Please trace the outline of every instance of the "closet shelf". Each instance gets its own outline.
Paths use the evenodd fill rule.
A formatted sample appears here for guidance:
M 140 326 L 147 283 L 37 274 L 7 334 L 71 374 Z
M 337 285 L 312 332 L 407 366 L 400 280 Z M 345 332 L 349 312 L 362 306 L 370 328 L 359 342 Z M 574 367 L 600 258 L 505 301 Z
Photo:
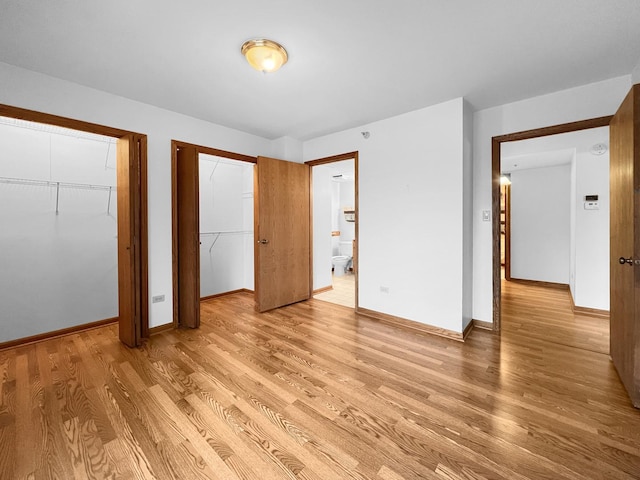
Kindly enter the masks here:
M 29 179 L 6 177 L 0 177 L 0 183 L 22 185 L 67 188 L 75 189 L 96 190 L 111 191 L 117 188 L 114 186 L 66 182 L 61 182 Z
M 116 186 L 90 184 L 52 181 L 7 177 L 0 177 L 0 183 L 7 184 L 31 186 L 55 188 L 56 190 L 56 208 L 55 213 L 59 215 L 59 192 L 61 188 L 68 189 L 100 191 L 107 191 L 109 194 L 107 208 L 107 214 L 110 214 L 110 209 L 112 192 L 116 190 Z

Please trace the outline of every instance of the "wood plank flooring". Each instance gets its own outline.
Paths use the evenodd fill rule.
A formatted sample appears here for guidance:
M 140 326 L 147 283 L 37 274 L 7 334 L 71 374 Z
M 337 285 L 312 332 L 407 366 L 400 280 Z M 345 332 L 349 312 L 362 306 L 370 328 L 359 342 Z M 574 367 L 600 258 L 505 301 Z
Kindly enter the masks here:
M 0 479 L 156 478 L 161 479 L 344 479 L 640 479 L 640 412 L 632 407 L 607 355 L 547 341 L 544 335 L 529 338 L 508 322 L 522 323 L 527 315 L 539 322 L 535 302 L 516 296 L 505 299 L 503 338 L 488 331 L 474 330 L 465 344 L 441 338 L 416 335 L 358 316 L 348 308 L 312 300 L 264 314 L 254 314 L 252 297 L 244 293 L 203 302 L 201 329 L 160 332 L 136 350 L 120 344 L 115 327 L 106 327 L 0 352 Z

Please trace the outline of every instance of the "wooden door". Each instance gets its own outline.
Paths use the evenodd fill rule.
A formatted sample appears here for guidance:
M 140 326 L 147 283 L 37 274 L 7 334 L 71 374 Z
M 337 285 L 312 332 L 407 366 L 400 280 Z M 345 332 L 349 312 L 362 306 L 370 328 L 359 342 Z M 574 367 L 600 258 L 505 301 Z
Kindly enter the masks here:
M 637 190 L 640 186 L 640 85 L 634 85 L 610 123 L 610 302 L 610 354 L 616 369 L 634 405 L 640 408 L 640 311 L 639 304 L 640 296 L 636 297 L 635 292 L 640 286 L 640 216 L 640 194 Z
M 119 306 L 119 339 L 128 346 L 134 347 L 140 344 L 141 334 L 141 291 L 139 287 L 141 275 L 141 258 L 140 240 L 135 233 L 140 231 L 140 212 L 139 197 L 136 193 L 140 184 L 139 153 L 138 143 L 132 134 L 118 139 L 117 148 L 117 220 L 118 242 L 118 284 Z
M 194 328 L 200 327 L 200 252 L 199 229 L 199 170 L 198 153 L 195 147 L 181 147 L 177 149 L 175 171 L 177 230 L 177 291 L 175 297 L 178 304 L 177 308 L 179 325 Z
M 255 292 L 256 310 L 262 312 L 307 299 L 310 295 L 310 201 L 309 166 L 265 157 L 258 157 L 256 169 L 254 193 L 255 203 L 254 229 L 255 247 Z

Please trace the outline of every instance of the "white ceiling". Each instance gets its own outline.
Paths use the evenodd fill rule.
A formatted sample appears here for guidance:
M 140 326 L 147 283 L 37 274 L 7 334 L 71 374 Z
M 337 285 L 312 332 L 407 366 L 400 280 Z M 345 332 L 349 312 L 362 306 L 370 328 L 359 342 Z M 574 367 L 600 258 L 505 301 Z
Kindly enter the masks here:
M 0 61 L 67 80 L 269 138 L 288 136 L 302 140 L 357 126 L 461 96 L 479 109 L 631 73 L 640 59 L 640 2 L 636 0 L 330 0 L 314 1 L 292 0 L 181 0 L 39 1 L 35 0 L 0 0 Z M 281 42 L 289 52 L 290 60 L 278 73 L 265 75 L 251 69 L 238 51 L 245 40 L 262 36 Z

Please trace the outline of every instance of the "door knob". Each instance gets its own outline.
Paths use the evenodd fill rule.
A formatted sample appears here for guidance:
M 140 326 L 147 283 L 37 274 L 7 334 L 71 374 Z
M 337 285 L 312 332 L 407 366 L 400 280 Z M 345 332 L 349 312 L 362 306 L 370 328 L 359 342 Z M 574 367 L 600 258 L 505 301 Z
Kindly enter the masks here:
M 269 242 L 268 240 L 264 239 L 260 240 L 258 240 L 257 243 L 260 244 L 268 244 Z
M 619 259 L 619 263 L 622 265 L 626 264 L 633 265 L 634 263 L 633 259 L 632 258 L 628 258 L 620 257 Z

